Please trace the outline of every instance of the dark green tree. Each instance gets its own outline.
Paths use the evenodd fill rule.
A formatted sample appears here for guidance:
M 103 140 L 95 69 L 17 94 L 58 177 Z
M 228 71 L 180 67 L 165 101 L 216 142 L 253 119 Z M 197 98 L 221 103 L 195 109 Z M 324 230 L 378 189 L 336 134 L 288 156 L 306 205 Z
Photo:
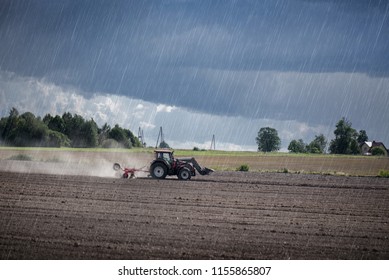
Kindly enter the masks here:
M 302 141 L 304 140 L 300 139 L 298 140 L 292 140 L 289 145 L 288 148 L 288 150 L 292 153 L 305 153 L 306 151 L 306 144 Z
M 109 138 L 109 134 L 111 130 L 111 128 L 106 122 L 102 127 L 98 129 L 98 142 L 100 146 L 106 146 L 104 145 L 110 146 L 105 143 L 105 141 Z
M 135 137 L 135 136 L 130 130 L 126 129 L 124 129 L 124 130 L 126 134 L 128 139 L 130 140 L 132 148 L 133 147 L 142 147 L 142 145 L 137 137 Z
M 164 141 L 162 141 L 159 146 L 159 148 L 165 149 L 163 148 L 170 149 L 170 146 L 168 145 L 169 144 Z
M 4 127 L 1 136 L 6 145 L 7 144 L 12 145 L 15 135 L 15 130 L 17 127 L 18 120 L 19 116 L 19 113 L 17 109 L 13 107 L 10 111 Z
M 98 146 L 109 147 L 124 147 L 128 148 L 141 146 L 139 141 L 130 130 L 124 129 L 117 125 L 112 129 L 107 123 L 100 129 L 94 120 L 85 120 L 82 116 L 65 112 L 62 117 L 57 115 L 54 117 L 47 113 L 42 119 L 29 112 L 24 113 L 20 116 L 18 110 L 12 107 L 8 117 L 0 118 L 0 143 L 13 146 L 42 146 L 59 147 L 63 146 L 80 147 L 94 147 Z
M 49 129 L 48 136 L 47 145 L 45 146 L 54 147 L 69 147 L 70 145 L 70 140 L 67 136 L 62 133 L 56 131 L 50 130 Z
M 56 115 L 55 117 L 50 118 L 50 119 L 47 123 L 48 128 L 54 131 L 61 132 L 61 133 L 65 133 L 65 123 L 61 116 Z M 44 119 L 44 123 L 45 121 L 46 115 Z
M 125 130 L 122 128 L 117 124 L 116 124 L 114 128 L 113 127 L 109 133 L 109 138 L 116 140 L 119 143 L 123 145 L 123 147 L 128 148 L 132 148 L 132 146 L 131 142 L 128 137 Z
M 277 151 L 280 149 L 281 141 L 279 137 L 278 138 L 278 133 L 276 129 L 268 127 L 264 127 L 259 130 L 258 135 L 256 138 L 256 141 L 258 145 L 258 151 L 267 152 Z
M 324 153 L 327 145 L 327 141 L 324 135 L 322 134 L 318 135 L 316 135 L 314 140 L 306 146 L 308 147 L 306 148 L 308 153 Z
M 4 117 L 0 119 L 0 145 L 3 141 L 4 143 L 3 135 L 7 122 L 8 118 L 6 117 Z
M 329 149 L 331 153 L 336 154 L 356 154 L 360 153 L 359 148 L 358 142 L 357 140 L 358 134 L 354 128 L 352 128 L 352 123 L 344 118 L 343 118 L 336 123 L 336 128 L 334 132 L 335 136 L 335 139 L 331 140 Z
M 62 119 L 64 126 L 64 132 L 66 136 L 68 136 L 71 141 L 71 146 L 75 148 L 79 148 L 94 147 L 97 145 L 97 127 L 96 130 L 93 128 L 94 124 L 86 122 L 84 118 L 80 115 L 74 114 L 74 116 L 70 113 L 65 113 L 62 115 Z
M 375 156 L 384 156 L 385 154 L 384 150 L 382 148 L 378 147 L 374 147 L 371 151 L 372 155 Z
M 43 118 L 43 120 L 44 124 L 48 125 L 48 123 L 49 123 L 51 119 L 52 119 L 54 118 L 50 115 L 52 114 L 46 114 Z
M 80 139 L 83 143 L 82 146 L 90 148 L 96 147 L 98 144 L 98 126 L 94 121 L 93 119 L 88 121 L 87 121 L 82 125 L 80 135 L 81 135 Z
M 368 138 L 367 134 L 365 130 L 360 130 L 358 134 L 357 141 L 360 145 L 361 144 L 365 142 L 368 141 Z
M 46 125 L 39 119 L 35 117 L 35 115 L 30 112 L 27 112 L 20 115 L 17 128 L 15 130 L 14 145 L 19 146 L 45 146 L 47 141 L 48 129 Z

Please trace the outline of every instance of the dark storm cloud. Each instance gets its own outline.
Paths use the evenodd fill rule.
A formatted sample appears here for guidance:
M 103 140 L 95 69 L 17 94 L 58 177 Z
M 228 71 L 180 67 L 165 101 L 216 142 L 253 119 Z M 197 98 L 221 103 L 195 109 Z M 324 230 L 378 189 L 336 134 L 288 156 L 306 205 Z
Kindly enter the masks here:
M 315 79 L 294 75 L 295 80 L 285 83 L 286 77 L 281 81 L 277 73 L 309 73 L 313 74 L 342 72 L 367 74 L 372 77 L 387 77 L 389 73 L 389 25 L 387 1 L 203 1 L 86 1 L 13 0 L 0 2 L 0 70 L 14 72 L 23 76 L 42 77 L 57 84 L 80 88 L 88 95 L 98 92 L 107 92 L 219 114 L 286 119 L 300 119 L 323 120 L 324 116 L 308 116 L 301 113 L 309 106 L 313 112 L 322 109 L 321 104 L 332 98 L 340 97 L 338 107 L 328 110 L 327 118 L 352 98 L 344 87 L 332 88 L 330 92 L 316 86 L 323 86 L 323 77 Z M 276 97 L 286 92 L 286 84 L 290 82 L 290 96 Z M 376 98 L 381 97 L 386 91 L 378 91 Z

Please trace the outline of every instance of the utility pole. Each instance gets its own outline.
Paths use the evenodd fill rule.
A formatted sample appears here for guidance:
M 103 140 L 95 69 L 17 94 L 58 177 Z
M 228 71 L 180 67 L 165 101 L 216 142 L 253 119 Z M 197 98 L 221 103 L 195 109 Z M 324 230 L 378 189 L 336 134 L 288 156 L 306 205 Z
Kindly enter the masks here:
M 142 127 L 139 127 L 138 134 L 138 138 L 143 148 L 144 147 L 145 147 L 144 135 L 143 131 L 144 130 L 140 128 Z
M 158 135 L 157 142 L 155 148 L 158 148 L 158 144 L 162 143 L 163 141 L 164 143 L 164 137 L 162 127 L 161 125 L 160 130 Z
M 215 136 L 214 134 L 212 138 L 210 150 L 216 150 Z

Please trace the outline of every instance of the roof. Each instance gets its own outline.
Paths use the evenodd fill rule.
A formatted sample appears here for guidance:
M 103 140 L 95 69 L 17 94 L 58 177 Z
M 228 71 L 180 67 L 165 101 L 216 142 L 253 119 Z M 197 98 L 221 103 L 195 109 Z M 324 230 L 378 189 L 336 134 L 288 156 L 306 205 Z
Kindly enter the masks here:
M 155 149 L 154 152 L 158 152 L 157 153 L 159 152 L 164 153 L 173 153 L 174 151 L 175 150 L 168 149 L 164 149 L 160 148 L 162 149 Z
M 361 145 L 366 144 L 370 149 L 372 146 L 372 142 L 366 141 Z
M 378 142 L 374 141 L 372 143 L 372 147 L 382 146 L 385 147 L 385 146 L 382 142 Z

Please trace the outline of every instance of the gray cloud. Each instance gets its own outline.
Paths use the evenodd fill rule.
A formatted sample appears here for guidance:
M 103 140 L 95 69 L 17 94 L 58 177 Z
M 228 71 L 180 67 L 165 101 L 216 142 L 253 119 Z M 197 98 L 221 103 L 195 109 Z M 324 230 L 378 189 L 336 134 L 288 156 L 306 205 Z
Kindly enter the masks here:
M 18 76 L 36 78 L 79 93 L 88 99 L 100 92 L 158 104 L 164 104 L 211 115 L 242 117 L 246 119 L 307 122 L 311 126 L 333 126 L 338 119 L 345 116 L 362 129 L 370 130 L 383 139 L 389 134 L 379 123 L 389 121 L 388 108 L 389 40 L 389 10 L 387 1 L 300 1 L 120 1 L 88 0 L 42 1 L 2 0 L 0 6 L 0 70 L 14 73 Z
M 218 149 L 235 150 L 256 150 L 255 138 L 260 127 L 267 126 L 276 127 L 282 140 L 282 146 L 285 151 L 288 144 L 292 139 L 301 138 L 311 141 L 315 134 L 323 133 L 328 135 L 330 128 L 323 126 L 311 126 L 305 122 L 274 120 L 263 118 L 248 118 L 236 116 L 221 116 L 191 111 L 181 107 L 177 107 L 166 104 L 154 103 L 128 97 L 103 93 L 97 93 L 87 99 L 80 91 L 66 89 L 43 80 L 21 77 L 14 74 L 0 71 L 0 100 L 3 106 L 0 115 L 8 115 L 8 108 L 16 107 L 21 112 L 29 111 L 41 117 L 48 113 L 54 115 L 69 112 L 80 115 L 88 119 L 93 118 L 101 127 L 105 122 L 112 126 L 118 124 L 137 133 L 139 126 L 143 129 L 147 144 L 152 146 L 156 144 L 160 126 L 164 129 L 165 139 L 172 147 L 177 148 L 191 149 L 195 146 L 202 148 L 209 149 L 212 135 L 216 135 Z

